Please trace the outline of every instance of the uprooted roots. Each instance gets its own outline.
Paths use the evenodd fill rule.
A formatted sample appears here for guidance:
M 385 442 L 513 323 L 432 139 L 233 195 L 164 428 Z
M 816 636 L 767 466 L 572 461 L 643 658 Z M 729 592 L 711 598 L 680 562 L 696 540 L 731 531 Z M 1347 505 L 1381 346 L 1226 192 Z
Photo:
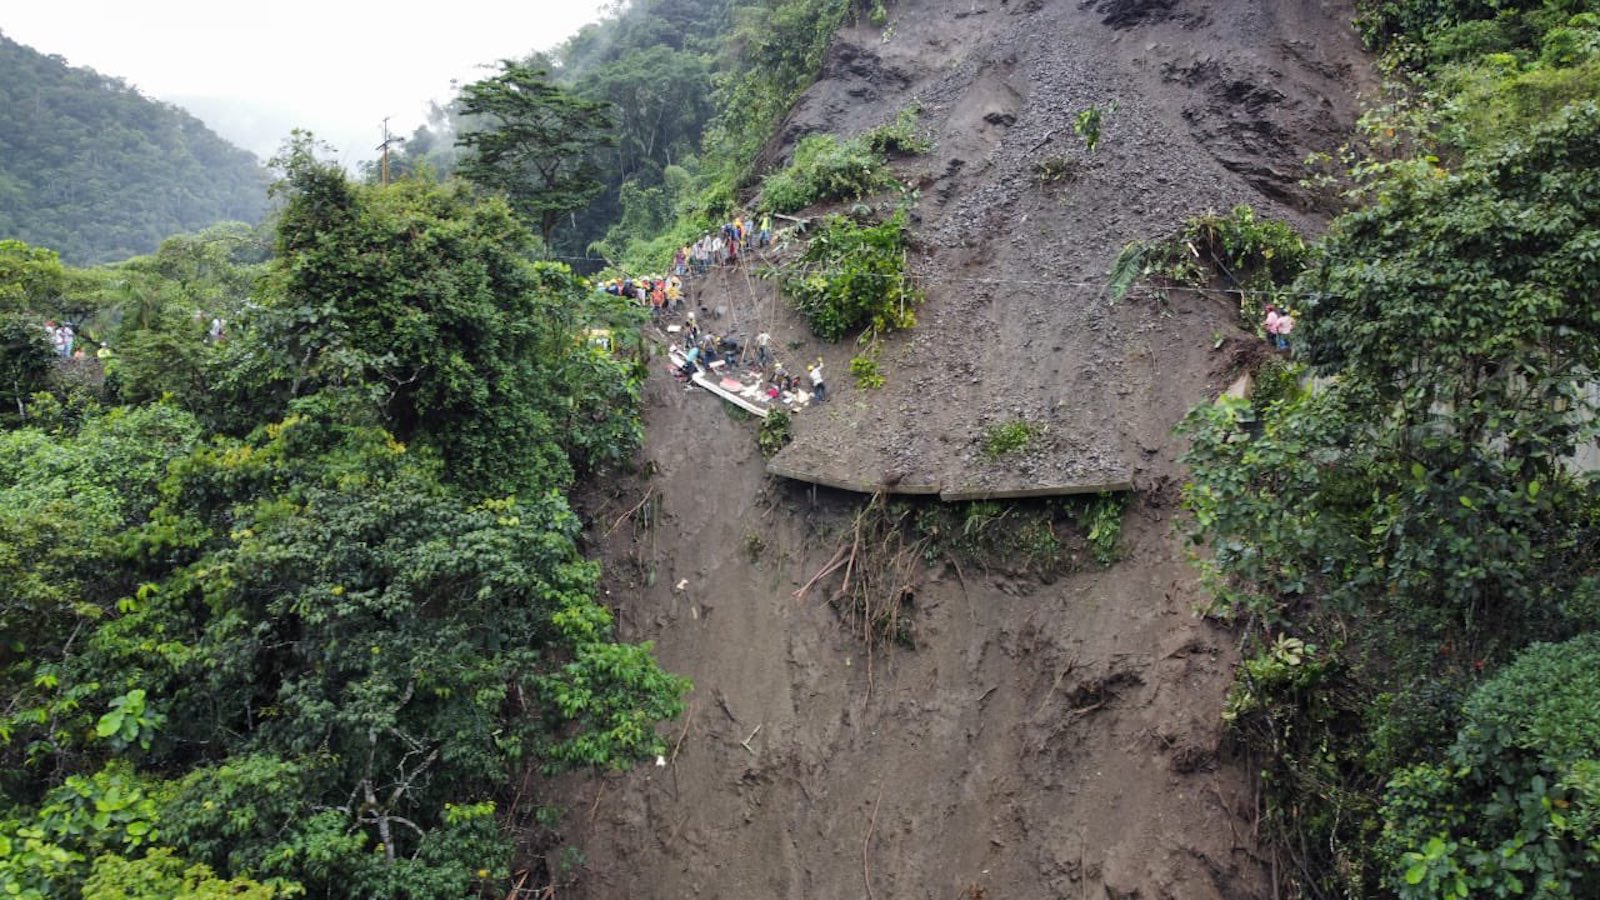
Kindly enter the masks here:
M 877 495 L 857 513 L 851 528 L 832 557 L 794 596 L 801 600 L 820 584 L 834 584 L 827 598 L 845 622 L 870 647 L 891 643 L 912 646 L 911 623 L 907 613 L 914 602 L 925 553 L 930 549 L 928 537 L 907 538 L 911 530 L 902 526 L 913 511 L 907 505 L 891 510 L 882 493 Z

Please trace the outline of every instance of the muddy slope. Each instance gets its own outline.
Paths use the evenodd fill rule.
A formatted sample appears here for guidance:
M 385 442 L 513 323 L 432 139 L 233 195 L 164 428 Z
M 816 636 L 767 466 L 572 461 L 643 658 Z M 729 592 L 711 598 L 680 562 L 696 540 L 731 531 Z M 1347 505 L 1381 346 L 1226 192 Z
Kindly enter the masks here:
M 1345 4 L 1120 0 L 1081 2 L 924 0 L 899 4 L 890 32 L 856 28 L 837 49 L 822 82 L 801 102 L 783 134 L 791 141 L 813 130 L 859 133 L 916 102 L 938 145 L 933 155 L 901 163 L 902 174 L 922 184 L 912 265 L 929 297 L 917 330 L 886 345 L 885 357 L 897 367 L 886 389 L 847 413 L 835 409 L 827 428 L 801 430 L 782 466 L 840 480 L 864 472 L 907 483 L 995 489 L 1116 482 L 1148 470 L 1151 426 L 1132 399 L 1166 374 L 1137 357 L 1150 313 L 1130 319 L 1108 310 L 1104 286 L 1111 262 L 1126 241 L 1172 234 L 1187 217 L 1244 203 L 1313 232 L 1321 226 L 1297 184 L 1306 155 L 1335 148 L 1352 122 L 1364 68 Z M 1045 438 L 1026 459 L 988 462 L 979 451 L 981 435 L 994 422 L 1019 416 L 1045 427 Z M 1088 154 L 1071 126 L 1078 111 L 1110 106 L 1097 151 Z M 1041 185 L 1035 166 L 1051 157 L 1069 157 L 1079 169 L 1071 182 Z M 842 382 L 849 351 L 828 356 Z
M 571 897 L 994 897 L 1221 898 L 1271 896 L 1262 854 L 1253 841 L 1254 794 L 1245 765 L 1229 755 L 1219 717 L 1235 660 L 1232 636 L 1191 615 L 1199 593 L 1174 524 L 1180 443 L 1170 429 L 1188 407 L 1224 388 L 1234 366 L 1216 338 L 1239 337 L 1228 299 L 1186 293 L 1107 304 L 1100 285 L 1109 262 L 1126 239 L 1164 235 L 1196 211 L 1244 202 L 1315 229 L 1295 185 L 1298 160 L 1335 142 L 1348 125 L 1365 71 L 1343 4 L 1192 3 L 1181 0 L 905 0 L 893 6 L 892 30 L 854 28 L 834 50 L 822 80 L 792 115 L 773 156 L 811 129 L 849 133 L 883 122 L 915 98 L 939 143 L 934 155 L 906 163 L 922 180 L 916 260 L 930 296 L 917 328 L 886 346 L 887 388 L 858 393 L 844 372 L 853 348 L 816 346 L 762 283 L 732 272 L 694 284 L 698 304 L 726 307 L 736 329 L 768 328 L 790 359 L 828 358 L 834 401 L 800 415 L 788 460 L 861 478 L 955 477 L 988 484 L 1031 483 L 1131 468 L 1139 493 L 1126 521 L 1126 558 L 1108 569 L 1089 564 L 1050 582 L 934 563 L 923 572 L 912 619 L 917 648 L 871 655 L 819 597 L 793 595 L 832 556 L 861 498 L 767 477 L 749 423 L 655 371 L 649 386 L 649 447 L 641 476 L 609 482 L 590 499 L 591 537 L 625 637 L 653 640 L 664 665 L 695 680 L 689 715 L 665 728 L 669 764 L 617 776 L 569 779 L 552 788 L 568 808 L 567 837 L 588 859 Z M 1069 124 L 1078 108 L 1117 103 L 1077 182 L 1042 190 L 1031 169 L 1045 155 L 1083 155 Z M 1046 440 L 1021 457 L 991 464 L 975 448 L 985 423 L 1020 415 L 1046 426 Z M 650 528 L 625 514 L 649 494 L 660 511 Z

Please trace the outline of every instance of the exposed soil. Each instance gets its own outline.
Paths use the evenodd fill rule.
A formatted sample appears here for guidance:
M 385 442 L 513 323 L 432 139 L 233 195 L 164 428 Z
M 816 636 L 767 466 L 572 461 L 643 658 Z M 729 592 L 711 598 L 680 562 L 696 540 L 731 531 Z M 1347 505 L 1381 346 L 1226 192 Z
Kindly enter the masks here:
M 1321 221 L 1296 183 L 1300 159 L 1341 140 L 1368 74 L 1344 4 L 1146 0 L 907 0 L 891 5 L 892 27 L 849 30 L 774 146 L 775 158 L 810 130 L 857 133 L 918 100 L 938 148 L 901 166 L 921 187 L 913 262 L 929 295 L 916 328 L 885 343 L 886 388 L 859 392 L 848 383 L 849 346 L 816 345 L 765 283 L 737 271 L 694 282 L 696 305 L 726 308 L 725 330 L 771 330 L 786 362 L 826 358 L 832 401 L 800 413 L 785 462 L 857 479 L 1004 486 L 1064 483 L 1132 471 L 1137 493 L 1125 521 L 1125 559 L 1046 580 L 931 561 L 920 575 L 911 614 L 915 648 L 871 653 L 819 596 L 793 594 L 832 557 L 863 497 L 767 477 L 750 422 L 656 370 L 648 387 L 646 460 L 640 475 L 611 481 L 589 498 L 591 548 L 606 561 L 605 583 L 625 638 L 653 640 L 664 666 L 695 680 L 689 715 L 664 727 L 669 764 L 618 775 L 567 779 L 553 787 L 568 807 L 567 837 L 589 860 L 574 893 L 584 897 L 1270 897 L 1268 866 L 1255 842 L 1255 794 L 1246 765 L 1230 755 L 1219 716 L 1235 660 L 1232 635 L 1191 614 L 1201 593 L 1174 524 L 1182 445 L 1171 429 L 1189 407 L 1225 389 L 1254 346 L 1236 324 L 1235 300 L 1185 291 L 1107 301 L 1103 273 L 1126 240 L 1168 235 L 1195 212 L 1246 203 L 1312 231 Z M 986 425 L 1021 416 L 1042 427 L 1043 437 L 1022 453 L 990 461 L 977 446 Z M 1097 153 L 1086 155 L 1070 124 L 1079 109 L 1114 102 Z M 1080 160 L 1073 182 L 1042 187 L 1032 168 L 1039 159 L 1064 155 Z M 650 491 L 661 503 L 652 528 L 625 514 Z

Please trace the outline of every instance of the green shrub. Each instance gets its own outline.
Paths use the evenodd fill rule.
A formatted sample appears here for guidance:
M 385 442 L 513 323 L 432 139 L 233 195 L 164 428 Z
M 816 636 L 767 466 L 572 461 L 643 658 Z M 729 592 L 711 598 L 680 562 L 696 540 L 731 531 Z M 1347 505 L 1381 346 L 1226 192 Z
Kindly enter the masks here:
M 795 212 L 815 203 L 832 200 L 855 200 L 885 188 L 893 183 L 885 168 L 883 158 L 861 138 L 843 142 L 830 134 L 816 134 L 804 138 L 796 149 L 793 162 L 786 169 L 767 178 L 763 185 L 759 208 L 765 211 L 784 213 Z
M 769 175 L 763 182 L 761 195 L 758 207 L 764 211 L 784 213 L 802 210 L 812 202 L 813 194 L 811 185 L 792 166 L 782 171 Z
M 1550 30 L 1542 37 L 1541 44 L 1540 62 L 1547 67 L 1568 67 L 1579 64 L 1594 55 L 1600 48 L 1600 28 L 1591 23 L 1594 16 L 1575 16 L 1573 22 Z
M 1116 110 L 1115 103 L 1103 108 L 1098 105 L 1092 105 L 1076 114 L 1073 124 L 1073 130 L 1084 140 L 1086 150 L 1091 153 L 1095 151 L 1100 140 L 1105 116 Z
M 886 156 L 924 154 L 932 149 L 931 141 L 918 132 L 917 125 L 920 107 L 912 106 L 901 111 L 893 122 L 881 125 L 855 138 L 843 141 L 831 134 L 813 134 L 801 140 L 789 167 L 765 177 L 758 208 L 767 212 L 792 213 L 821 202 L 837 200 L 856 200 L 893 186 L 894 181 L 886 167 Z
M 1078 516 L 1078 524 L 1083 531 L 1096 561 L 1103 565 L 1109 565 L 1120 558 L 1121 551 L 1120 544 L 1126 495 L 1114 493 L 1103 493 L 1082 507 Z
M 818 337 L 835 342 L 851 331 L 865 327 L 877 334 L 908 328 L 915 324 L 914 306 L 922 300 L 921 291 L 914 286 L 905 268 L 906 241 L 904 212 L 877 226 L 859 225 L 844 216 L 830 216 L 817 228 L 798 265 L 783 274 L 781 286 Z
M 56 357 L 39 317 L 21 313 L 0 313 L 0 424 L 13 424 L 25 418 L 26 401 L 33 393 L 46 390 Z
M 1359 13 L 1355 23 L 1368 47 L 1375 49 L 1385 49 L 1405 39 L 1417 41 L 1432 33 L 1469 21 L 1495 17 L 1501 3 L 1496 0 L 1362 0 L 1358 4 Z
M 1560 644 L 1535 644 L 1471 695 L 1463 710 L 1463 723 L 1444 763 L 1423 763 L 1399 772 L 1390 783 L 1383 809 L 1384 829 L 1381 849 L 1389 863 L 1388 886 L 1403 898 L 1534 895 L 1543 897 L 1594 896 L 1600 885 L 1600 756 L 1600 634 L 1590 633 Z
M 759 530 L 751 530 L 745 535 L 744 546 L 747 558 L 752 564 L 759 563 L 768 550 L 768 546 L 764 537 Z
M 875 348 L 856 356 L 850 361 L 850 372 L 858 388 L 865 389 L 874 389 L 881 388 L 886 382 L 879 366 Z
M 1517 47 L 1522 36 L 1516 22 L 1509 19 L 1492 19 L 1464 22 L 1440 32 L 1433 40 L 1429 49 L 1431 60 L 1437 63 L 1444 63 L 1475 60 L 1487 54 L 1509 52 Z
M 918 131 L 917 126 L 921 110 L 920 106 L 914 104 L 902 110 L 893 122 L 878 126 L 862 136 L 865 146 L 872 152 L 881 156 L 926 154 L 933 149 L 932 141 Z
M 924 559 L 931 561 L 947 556 L 984 567 L 1020 572 L 1031 570 L 1046 578 L 1067 563 L 1057 531 L 1067 524 L 1061 519 L 1068 513 L 1068 505 L 1060 502 L 1019 500 L 1015 501 L 978 501 L 950 503 L 940 501 L 910 502 L 916 511 L 910 522 L 911 529 L 922 543 Z
M 1209 214 L 1190 220 L 1183 229 L 1181 240 L 1193 245 L 1202 256 L 1225 265 L 1233 277 L 1244 285 L 1265 283 L 1286 284 L 1299 275 L 1309 260 L 1308 248 L 1302 236 L 1284 221 L 1258 218 L 1249 205 L 1238 205 L 1225 215 Z
M 1453 96 L 1453 101 L 1439 111 L 1438 138 L 1463 152 L 1485 147 L 1526 134 L 1530 129 L 1568 105 L 1587 100 L 1600 100 L 1600 57 L 1590 55 L 1570 66 L 1537 65 L 1526 69 L 1513 56 L 1491 53 L 1475 63 L 1445 67 L 1438 76 L 1442 88 Z
M 1131 241 L 1118 255 L 1109 274 L 1108 291 L 1113 300 L 1121 299 L 1138 279 L 1154 277 L 1185 285 L 1204 286 L 1219 276 L 1241 291 L 1241 321 L 1253 325 L 1259 321 L 1267 298 L 1299 276 L 1312 257 L 1304 238 L 1287 223 L 1271 219 L 1260 219 L 1249 205 L 1238 205 L 1225 214 L 1209 213 L 1190 219 L 1175 237 L 1161 242 Z
M 1042 185 L 1074 182 L 1078 178 L 1081 165 L 1077 159 L 1066 156 L 1055 156 L 1041 160 L 1035 164 L 1035 171 Z
M 1277 704 L 1297 692 L 1311 689 L 1320 681 L 1327 667 L 1327 661 L 1318 658 L 1318 646 L 1280 632 L 1272 644 L 1258 648 L 1256 653 L 1241 664 L 1228 697 L 1223 715 L 1225 722 L 1236 723 L 1243 717 L 1269 711 Z
M 1304 365 L 1290 362 L 1276 355 L 1265 359 L 1254 373 L 1254 386 L 1250 398 L 1252 407 L 1259 412 L 1276 403 L 1297 398 L 1300 394 L 1300 379 L 1304 372 Z
M 985 455 L 992 459 L 1022 450 L 1030 444 L 1037 432 L 1036 426 L 1022 418 L 989 425 L 983 433 L 982 448 Z
M 764 456 L 770 458 L 774 456 L 792 441 L 792 420 L 789 413 L 781 409 L 774 409 L 769 410 L 758 431 L 758 446 Z

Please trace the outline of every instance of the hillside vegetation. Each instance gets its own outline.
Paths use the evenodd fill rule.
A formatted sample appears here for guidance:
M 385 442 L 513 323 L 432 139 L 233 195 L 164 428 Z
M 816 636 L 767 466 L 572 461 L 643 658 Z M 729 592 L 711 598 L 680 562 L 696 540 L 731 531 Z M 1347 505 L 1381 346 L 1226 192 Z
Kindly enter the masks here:
M 616 642 L 610 612 L 595 599 L 598 568 L 577 553 L 578 522 L 564 496 L 576 479 L 629 456 L 640 444 L 635 366 L 586 345 L 582 328 L 634 326 L 634 311 L 584 289 L 564 265 L 529 262 L 535 240 L 501 200 L 476 200 L 466 185 L 409 181 L 383 189 L 352 184 L 301 139 L 282 161 L 284 206 L 268 252 L 247 228 L 222 228 L 166 240 L 156 255 L 86 272 L 63 266 L 50 251 L 0 241 L 0 319 L 9 429 L 0 434 L 0 633 L 0 890 L 8 896 L 462 896 L 510 889 L 514 846 L 549 847 L 554 814 L 513 787 L 525 770 L 623 766 L 664 749 L 652 726 L 679 711 L 686 683 L 659 670 L 647 647 Z M 45 320 L 76 323 L 84 357 L 57 358 L 46 340 Z M 521 881 L 557 879 L 557 859 L 521 856 Z
M 1600 739 L 1594 632 L 1600 625 L 1600 490 L 1594 472 L 1600 325 L 1600 5 L 1552 3 L 1392 2 L 1365 4 L 1360 26 L 1391 72 L 1386 102 L 1370 111 L 1348 158 L 1347 213 L 1336 220 L 1286 294 L 1301 316 L 1294 363 L 1267 367 L 1251 401 L 1227 399 L 1195 411 L 1186 426 L 1194 442 L 1186 501 L 1195 514 L 1196 536 L 1215 550 L 1203 564 L 1215 590 L 1215 611 L 1246 625 L 1252 656 L 1240 670 L 1227 714 L 1263 763 L 1270 829 L 1289 884 L 1302 896 L 1585 897 L 1600 891 Z
M 595 260 L 587 265 L 622 264 L 636 271 L 661 267 L 678 247 L 732 216 L 740 201 L 735 191 L 753 184 L 755 159 L 782 118 L 820 70 L 833 34 L 845 23 L 884 15 L 882 3 L 858 0 L 640 0 L 587 27 L 552 51 L 514 61 L 582 100 L 605 105 L 612 127 L 610 140 L 591 141 L 589 160 L 597 172 L 596 195 L 549 237 L 549 250 L 561 256 Z M 465 158 L 455 143 L 465 135 L 495 127 L 495 118 L 475 114 L 464 101 L 470 89 L 412 134 L 390 167 L 397 174 L 426 170 L 436 175 L 451 175 Z
M 266 210 L 266 174 L 252 155 L 227 143 L 182 109 L 147 98 L 121 80 L 67 64 L 61 57 L 43 55 L 0 34 L 0 236 L 50 248 L 72 263 L 83 266 L 151 253 L 165 237 L 226 221 L 259 222 Z

